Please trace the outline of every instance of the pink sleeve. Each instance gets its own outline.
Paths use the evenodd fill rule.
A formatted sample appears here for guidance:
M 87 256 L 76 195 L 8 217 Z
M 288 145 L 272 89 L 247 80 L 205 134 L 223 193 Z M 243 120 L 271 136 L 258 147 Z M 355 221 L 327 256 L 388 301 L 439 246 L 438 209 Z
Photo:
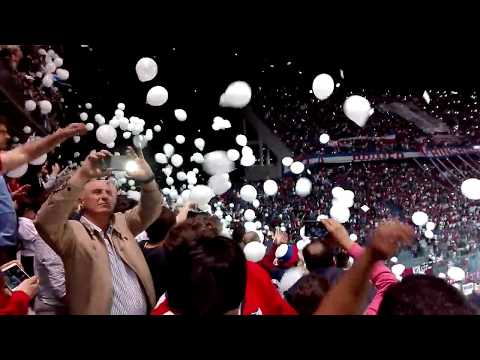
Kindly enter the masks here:
M 364 314 L 367 315 L 376 315 L 383 298 L 385 292 L 389 287 L 397 282 L 397 280 L 388 267 L 385 266 L 384 262 L 378 261 L 373 267 L 371 275 L 371 280 L 374 285 L 376 289 L 376 293 L 373 299 L 367 308 Z M 364 250 L 361 246 L 356 243 L 355 242 L 348 252 L 355 260 L 363 254 Z

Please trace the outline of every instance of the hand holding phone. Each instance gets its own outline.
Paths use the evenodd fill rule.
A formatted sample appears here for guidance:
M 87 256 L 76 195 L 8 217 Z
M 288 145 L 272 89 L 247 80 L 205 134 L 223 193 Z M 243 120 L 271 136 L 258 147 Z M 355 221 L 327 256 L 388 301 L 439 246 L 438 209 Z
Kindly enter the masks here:
M 10 291 L 15 291 L 24 280 L 31 279 L 16 261 L 11 262 L 6 264 L 2 267 L 1 271 L 5 281 L 6 285 Z
M 307 237 L 319 239 L 324 239 L 329 233 L 329 232 L 325 226 L 321 221 L 310 220 L 306 220 L 304 221 L 305 231 L 305 236 Z

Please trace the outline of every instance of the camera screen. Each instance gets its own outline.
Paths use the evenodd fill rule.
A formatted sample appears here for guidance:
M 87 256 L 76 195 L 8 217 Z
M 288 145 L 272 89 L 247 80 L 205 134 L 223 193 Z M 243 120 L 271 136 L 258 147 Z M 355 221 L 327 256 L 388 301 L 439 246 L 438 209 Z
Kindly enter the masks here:
M 3 273 L 7 287 L 11 290 L 17 287 L 20 283 L 29 278 L 27 274 L 18 266 L 14 266 L 8 269 L 4 270 L 3 269 Z
M 329 233 L 323 224 L 323 223 L 315 221 L 306 221 L 304 222 L 305 228 L 305 235 L 306 237 L 317 238 L 323 238 Z

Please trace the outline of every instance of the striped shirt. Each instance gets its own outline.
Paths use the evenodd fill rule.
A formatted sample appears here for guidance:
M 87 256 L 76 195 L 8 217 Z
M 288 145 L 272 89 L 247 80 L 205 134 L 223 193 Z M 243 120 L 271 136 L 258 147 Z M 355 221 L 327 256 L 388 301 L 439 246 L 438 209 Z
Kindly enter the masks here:
M 105 233 L 98 227 L 86 218 L 82 216 L 80 222 L 98 233 L 104 241 L 107 248 L 112 276 L 112 283 L 113 287 L 111 315 L 147 315 L 147 301 L 143 290 L 136 274 L 122 259 L 116 252 L 111 240 L 113 229 L 111 224 Z

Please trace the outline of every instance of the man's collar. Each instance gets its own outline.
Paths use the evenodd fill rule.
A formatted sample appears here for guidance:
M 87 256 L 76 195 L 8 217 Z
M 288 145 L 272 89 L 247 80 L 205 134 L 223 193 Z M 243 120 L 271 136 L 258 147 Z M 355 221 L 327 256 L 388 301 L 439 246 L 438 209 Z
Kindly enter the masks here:
M 86 217 L 85 216 L 81 216 L 80 221 L 83 224 L 92 231 L 99 232 L 97 233 L 103 234 L 103 230 L 96 225 L 92 222 Z M 111 221 L 106 231 L 106 234 L 109 235 L 112 233 L 113 227 L 112 223 Z

